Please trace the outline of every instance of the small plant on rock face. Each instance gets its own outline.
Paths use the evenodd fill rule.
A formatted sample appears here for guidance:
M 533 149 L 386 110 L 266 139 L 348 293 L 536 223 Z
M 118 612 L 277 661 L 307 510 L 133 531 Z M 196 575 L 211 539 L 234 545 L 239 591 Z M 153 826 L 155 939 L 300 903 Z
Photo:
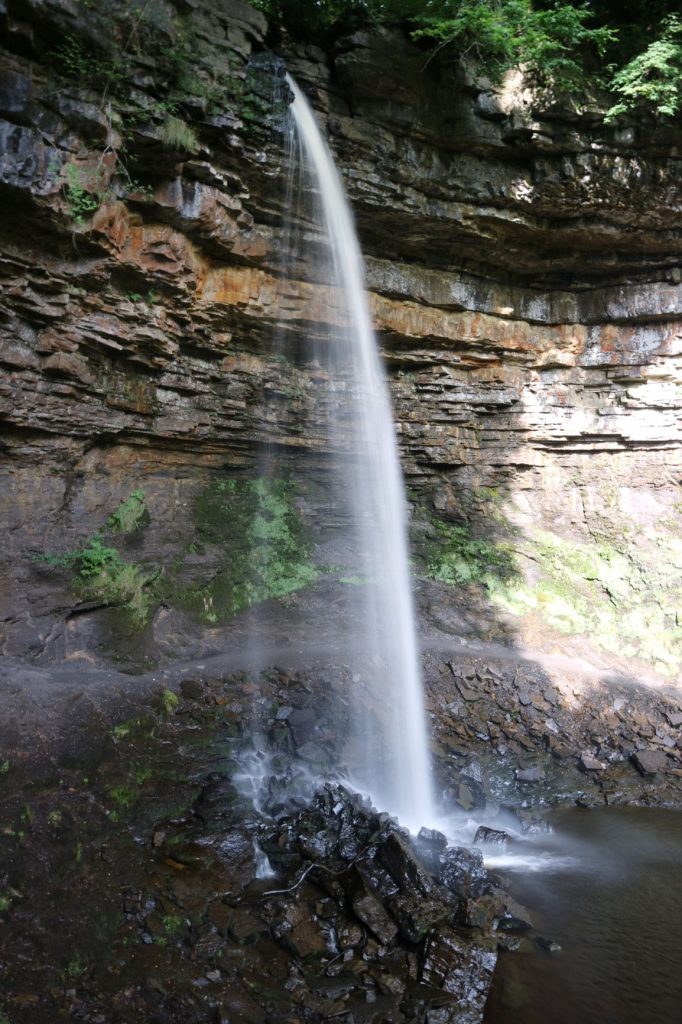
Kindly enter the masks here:
M 65 180 L 64 191 L 70 216 L 78 225 L 82 225 L 85 219 L 97 210 L 101 205 L 104 193 L 104 188 L 98 189 L 97 185 L 88 180 L 88 174 L 84 169 L 70 162 L 64 169 L 64 176 Z
M 141 526 L 147 514 L 144 497 L 144 493 L 140 490 L 136 490 L 126 499 L 120 503 L 117 509 L 107 520 L 107 528 L 113 532 L 125 534 L 133 532 Z
M 77 79 L 83 84 L 92 88 L 109 87 L 114 83 L 123 81 L 129 69 L 127 55 L 118 49 L 107 55 L 99 55 L 87 50 L 80 39 L 70 36 L 54 53 L 54 59 L 59 69 L 65 76 Z
M 139 623 L 143 624 L 148 619 L 150 604 L 147 587 L 156 576 L 145 576 L 138 567 L 125 562 L 116 549 L 105 545 L 100 535 L 93 535 L 82 549 L 52 558 L 51 563 L 59 567 L 74 567 L 78 573 L 75 582 L 76 590 L 83 599 L 107 605 L 121 606 L 128 610 Z M 50 565 L 50 555 L 44 560 Z
M 167 688 L 163 690 L 161 697 L 161 701 L 164 713 L 167 716 L 171 716 L 177 708 L 179 703 L 179 696 L 173 691 Z
M 434 520 L 436 538 L 427 556 L 426 574 L 433 579 L 458 586 L 474 583 L 490 586 L 496 580 L 513 578 L 517 572 L 510 550 L 506 544 L 472 537 L 467 527 Z
M 213 624 L 248 607 L 271 598 L 281 599 L 314 582 L 320 574 L 310 559 L 302 522 L 295 504 L 295 487 L 289 480 L 270 478 L 247 480 L 217 480 L 197 499 L 195 510 L 200 537 L 207 543 L 219 545 L 229 554 L 223 566 L 205 586 L 191 588 L 182 599 L 205 620 Z
M 55 555 L 38 555 L 34 560 L 40 564 L 56 569 L 69 569 L 74 572 L 73 587 L 82 599 L 106 606 L 116 606 L 124 608 L 138 625 L 144 625 L 149 616 L 151 605 L 150 588 L 160 573 L 144 574 L 140 567 L 125 561 L 117 549 L 106 544 L 101 533 L 96 533 L 87 539 L 83 546 L 78 549 Z M 123 502 L 107 521 L 107 528 L 114 533 L 129 533 L 141 526 L 146 512 L 143 492 L 137 490 Z
M 180 118 L 172 114 L 167 116 L 158 129 L 159 137 L 162 142 L 172 148 L 194 154 L 199 151 L 200 146 L 195 130 Z

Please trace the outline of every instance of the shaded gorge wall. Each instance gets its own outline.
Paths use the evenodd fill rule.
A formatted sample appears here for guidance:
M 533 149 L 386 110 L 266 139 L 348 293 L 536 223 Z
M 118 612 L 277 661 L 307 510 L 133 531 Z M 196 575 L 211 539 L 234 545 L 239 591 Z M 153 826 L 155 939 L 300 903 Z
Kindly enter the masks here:
M 282 518 L 302 540 L 292 551 L 292 578 L 312 586 L 351 586 L 344 553 L 336 550 L 329 481 L 339 455 L 326 449 L 321 428 L 329 380 L 305 355 L 304 339 L 325 332 L 338 315 L 334 294 L 316 282 L 316 262 L 299 257 L 285 281 L 281 274 L 283 168 L 281 62 L 267 50 L 265 19 L 242 1 L 151 5 L 142 17 L 120 4 L 90 6 L 73 0 L 9 0 L 0 6 L 0 445 L 0 520 L 5 540 L 0 558 L 0 648 L 9 658 L 111 660 L 124 650 L 139 665 L 219 643 L 218 629 L 236 610 L 218 586 L 244 552 L 240 514 L 224 505 L 222 523 L 207 515 L 214 497 L 255 477 L 259 442 L 270 439 L 281 452 L 282 478 L 305 462 L 307 484 L 288 496 Z M 401 34 L 388 31 L 342 39 L 331 53 L 290 45 L 278 56 L 307 90 L 326 128 L 353 204 L 367 264 L 371 309 L 389 371 L 402 458 L 412 501 L 419 570 L 452 587 L 448 600 L 479 611 L 478 632 L 544 643 L 588 636 L 599 649 L 672 674 L 680 667 L 680 507 L 681 234 L 679 130 L 636 121 L 605 127 L 598 107 L 544 108 L 520 80 L 510 79 L 502 90 L 424 57 Z M 140 516 L 120 513 L 140 491 Z

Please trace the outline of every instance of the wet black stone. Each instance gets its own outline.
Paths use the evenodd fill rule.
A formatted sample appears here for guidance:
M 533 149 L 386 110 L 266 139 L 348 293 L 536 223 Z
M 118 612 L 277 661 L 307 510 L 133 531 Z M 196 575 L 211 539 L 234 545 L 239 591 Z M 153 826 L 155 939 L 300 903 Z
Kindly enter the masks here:
M 432 849 L 441 850 L 445 849 L 447 845 L 447 839 L 444 834 L 436 830 L 422 827 L 419 832 L 416 839 L 416 845 L 421 848 L 427 847 Z
M 513 899 L 509 894 L 498 888 L 494 888 L 491 894 L 492 898 L 498 902 L 498 908 L 496 914 L 499 929 L 505 931 L 527 930 L 533 927 L 530 915 L 526 908 Z
M 400 887 L 382 864 L 373 854 L 361 860 L 362 871 L 372 890 L 384 904 L 393 896 L 400 891 Z
M 555 941 L 538 935 L 535 940 L 537 947 L 541 949 L 542 951 L 553 955 L 561 952 L 562 946 Z
M 401 893 L 392 898 L 389 904 L 391 913 L 398 925 L 402 936 L 407 942 L 418 943 L 435 927 L 445 922 L 453 922 L 457 909 L 457 904 L 426 898 L 417 893 Z
M 431 1012 L 426 1019 L 462 1022 L 469 1024 L 481 1021 L 497 958 L 494 944 L 490 939 L 483 944 L 472 944 L 469 937 L 453 929 L 440 929 L 428 938 L 425 945 L 420 974 L 423 982 L 448 993 L 457 1001 L 457 1016 L 434 1017 Z
M 510 838 L 508 834 L 502 830 L 495 829 L 485 826 L 479 826 L 474 837 L 474 844 L 494 844 L 502 846 L 506 846 Z
M 542 781 L 544 778 L 544 770 L 538 766 L 527 768 L 517 769 L 515 775 L 518 782 L 527 783 L 532 783 Z
M 371 879 L 357 865 L 350 869 L 346 883 L 347 891 L 352 908 L 358 918 L 372 933 L 382 945 L 387 945 L 392 942 L 398 931 L 398 927 L 374 890 Z
M 211 773 L 206 779 L 195 802 L 194 811 L 203 824 L 210 827 L 213 823 L 229 821 L 231 812 L 241 801 L 240 795 L 228 777 L 220 773 Z
M 192 700 L 199 700 L 204 695 L 205 689 L 201 682 L 197 680 L 188 679 L 182 681 L 180 685 L 180 690 L 183 697 Z
M 429 895 L 433 889 L 433 879 L 425 868 L 420 864 L 415 851 L 407 839 L 396 832 L 391 832 L 377 848 L 377 857 L 389 873 L 401 890 L 409 890 L 413 889 L 425 896 Z
M 477 898 L 485 893 L 489 887 L 489 878 L 484 866 L 482 854 L 478 851 L 469 850 L 462 847 L 448 847 L 440 856 L 440 869 L 437 876 L 439 882 L 456 895 L 465 898 Z

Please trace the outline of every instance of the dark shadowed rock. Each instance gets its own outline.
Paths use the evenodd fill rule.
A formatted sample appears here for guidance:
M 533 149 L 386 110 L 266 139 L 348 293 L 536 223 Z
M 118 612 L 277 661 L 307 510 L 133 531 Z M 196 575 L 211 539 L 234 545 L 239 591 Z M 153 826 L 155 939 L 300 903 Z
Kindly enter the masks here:
M 495 829 L 485 826 L 479 826 L 474 837 L 474 844 L 493 844 L 501 846 L 506 846 L 510 838 L 508 834 L 502 830 Z
M 290 726 L 295 744 L 300 747 L 309 742 L 312 738 L 315 731 L 316 717 L 314 710 L 310 708 L 292 710 L 287 719 Z
M 272 928 L 273 936 L 280 941 L 298 957 L 302 960 L 314 959 L 322 956 L 329 951 L 326 935 L 309 908 L 302 900 L 297 902 L 292 901 L 285 903 L 277 916 Z
M 395 881 L 401 891 L 414 889 L 424 896 L 428 896 L 433 888 L 433 881 L 430 875 L 420 863 L 414 849 L 408 840 L 396 832 L 392 832 L 378 848 L 377 857 Z
M 419 832 L 416 838 L 416 844 L 420 847 L 427 847 L 432 849 L 441 850 L 445 849 L 447 845 L 447 839 L 444 834 L 436 830 L 422 827 Z
M 522 929 L 524 930 L 532 928 L 532 923 L 530 915 L 526 908 L 515 900 L 507 893 L 501 889 L 497 888 L 493 890 L 493 894 L 500 902 L 502 908 L 499 914 L 499 922 L 498 927 L 503 930 L 513 930 Z
M 447 838 L 440 832 L 422 827 L 414 842 L 415 848 L 420 860 L 427 869 L 434 874 L 438 872 L 440 865 L 440 855 L 447 846 Z
M 183 696 L 188 699 L 197 700 L 201 698 L 205 691 L 205 687 L 200 681 L 192 679 L 184 679 L 180 685 L 180 690 Z
M 390 911 L 398 924 L 402 936 L 407 942 L 418 943 L 435 927 L 445 922 L 454 923 L 454 919 L 457 909 L 456 901 L 448 902 L 441 899 L 428 899 L 417 893 L 400 893 L 389 900 Z

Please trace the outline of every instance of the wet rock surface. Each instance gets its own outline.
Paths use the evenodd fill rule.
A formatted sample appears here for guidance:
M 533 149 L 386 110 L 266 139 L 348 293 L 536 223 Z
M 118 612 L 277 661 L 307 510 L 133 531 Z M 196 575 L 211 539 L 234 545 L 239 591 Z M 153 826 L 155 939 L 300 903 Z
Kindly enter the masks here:
M 482 851 L 513 851 L 543 825 L 548 809 L 568 803 L 680 803 L 677 747 L 661 745 L 655 774 L 643 776 L 624 752 L 639 743 L 645 766 L 653 737 L 671 736 L 678 705 L 671 698 L 618 688 L 573 707 L 562 687 L 545 679 L 542 692 L 558 732 L 538 727 L 535 704 L 521 702 L 518 694 L 539 691 L 530 669 L 449 658 L 431 680 L 433 741 L 439 792 L 461 841 L 453 846 L 442 832 L 426 826 L 413 838 L 337 780 L 344 753 L 338 713 L 354 671 L 273 668 L 259 675 L 211 673 L 205 664 L 164 689 L 148 680 L 148 699 L 128 697 L 127 712 L 110 676 L 101 701 L 76 702 L 62 719 L 45 720 L 41 745 L 4 741 L 0 791 L 4 824 L 0 839 L 3 975 L 0 1004 L 12 1024 L 41 1024 L 47 1020 L 196 1022 L 207 1019 L 267 1021 L 350 1019 L 361 1021 L 481 1021 L 498 948 L 526 950 L 539 942 L 530 915 L 485 868 Z M 600 734 L 615 705 L 622 725 L 593 749 L 608 768 L 586 772 L 579 764 L 593 731 Z M 527 758 L 544 767 L 538 782 L 519 782 L 515 771 Z M 462 666 L 477 701 L 463 701 L 451 665 Z M 561 739 L 561 755 L 545 744 L 545 735 Z M 64 744 L 59 728 L 67 728 L 72 742 Z M 483 716 L 492 731 L 482 740 Z M 467 713 L 454 714 L 459 699 Z
M 246 795 L 257 765 L 249 738 L 256 723 L 265 729 L 277 721 L 276 710 L 254 718 L 246 703 L 256 689 L 269 705 L 285 681 L 289 700 L 305 693 L 306 680 L 273 675 L 257 684 L 243 677 L 213 681 L 169 711 L 150 711 L 103 731 L 110 752 L 94 767 L 41 764 L 42 775 L 26 780 L 26 764 L 8 763 L 0 780 L 3 811 L 2 855 L 3 977 L 0 1005 L 13 1024 L 50 1020 L 196 1022 L 201 1020 L 274 1021 L 344 1019 L 367 1022 L 406 1021 L 480 1021 L 496 958 L 495 925 L 507 915 L 507 905 L 474 852 L 448 845 L 445 836 L 426 830 L 415 844 L 395 821 L 337 782 L 316 786 L 296 756 L 273 753 L 262 805 Z M 474 908 L 485 898 L 496 905 L 473 926 Z

